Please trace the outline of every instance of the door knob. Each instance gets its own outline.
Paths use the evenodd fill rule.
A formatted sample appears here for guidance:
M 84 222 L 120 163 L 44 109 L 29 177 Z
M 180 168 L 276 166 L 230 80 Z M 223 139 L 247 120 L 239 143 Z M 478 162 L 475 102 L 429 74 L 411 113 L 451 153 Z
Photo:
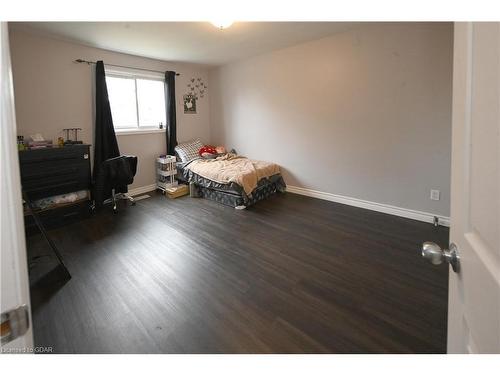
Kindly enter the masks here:
M 460 258 L 458 254 L 458 250 L 457 246 L 453 243 L 450 244 L 449 249 L 441 249 L 440 246 L 433 242 L 424 242 L 422 246 L 422 256 L 430 261 L 433 265 L 438 265 L 445 261 L 451 265 L 454 272 L 459 272 Z

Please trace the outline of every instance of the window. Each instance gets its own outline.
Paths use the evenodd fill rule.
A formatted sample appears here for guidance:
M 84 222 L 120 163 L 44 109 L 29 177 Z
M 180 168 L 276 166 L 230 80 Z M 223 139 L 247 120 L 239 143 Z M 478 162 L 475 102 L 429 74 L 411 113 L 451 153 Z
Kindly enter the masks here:
M 139 131 L 159 129 L 161 123 L 165 129 L 166 119 L 164 82 L 161 77 L 153 77 L 138 75 L 126 72 L 106 72 L 106 82 L 114 126 L 116 131 Z

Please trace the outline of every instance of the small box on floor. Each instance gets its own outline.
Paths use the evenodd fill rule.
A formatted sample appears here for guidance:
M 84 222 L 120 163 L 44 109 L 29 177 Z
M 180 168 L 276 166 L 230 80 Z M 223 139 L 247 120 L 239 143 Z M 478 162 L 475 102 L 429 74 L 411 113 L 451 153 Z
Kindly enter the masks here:
M 186 185 L 179 185 L 177 186 L 165 189 L 167 197 L 172 199 L 183 196 L 189 194 L 189 187 Z

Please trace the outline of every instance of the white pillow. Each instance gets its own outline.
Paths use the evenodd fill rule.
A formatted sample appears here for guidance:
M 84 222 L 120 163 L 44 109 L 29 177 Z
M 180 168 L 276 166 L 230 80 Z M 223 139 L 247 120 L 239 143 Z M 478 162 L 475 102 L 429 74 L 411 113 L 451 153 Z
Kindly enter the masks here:
M 199 151 L 203 146 L 199 138 L 195 140 L 177 145 L 175 148 L 175 151 L 183 163 L 187 162 L 199 157 Z

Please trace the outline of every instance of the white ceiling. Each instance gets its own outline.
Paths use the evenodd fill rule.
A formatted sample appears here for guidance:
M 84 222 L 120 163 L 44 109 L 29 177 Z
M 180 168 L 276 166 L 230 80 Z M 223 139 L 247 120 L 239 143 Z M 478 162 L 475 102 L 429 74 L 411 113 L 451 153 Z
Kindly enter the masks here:
M 75 41 L 89 46 L 168 61 L 179 61 L 212 65 L 220 65 L 312 40 L 317 39 L 355 27 L 359 23 L 339 22 L 237 22 L 227 29 L 220 30 L 207 22 L 24 22 L 10 24 L 15 28 L 34 31 L 66 40 Z

